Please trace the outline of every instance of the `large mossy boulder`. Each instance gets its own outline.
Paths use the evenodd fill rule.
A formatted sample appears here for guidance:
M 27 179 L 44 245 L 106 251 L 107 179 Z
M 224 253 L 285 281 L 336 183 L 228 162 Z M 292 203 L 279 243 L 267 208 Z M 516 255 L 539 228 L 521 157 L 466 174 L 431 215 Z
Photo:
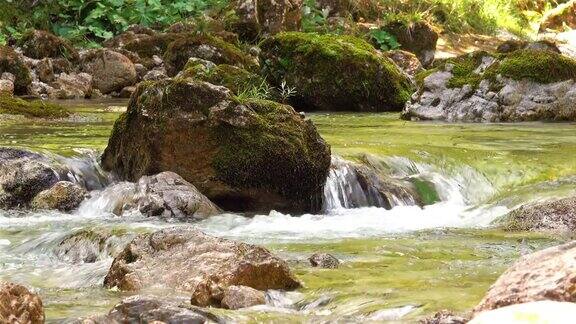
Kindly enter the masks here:
M 40 30 L 33 30 L 24 34 L 17 44 L 22 48 L 23 54 L 28 57 L 36 59 L 53 58 L 64 58 L 73 61 L 77 60 L 79 57 L 78 52 L 65 40 L 49 32 Z
M 444 61 L 435 68 L 416 75 L 420 85 L 419 91 L 412 96 L 403 113 L 403 118 L 417 120 L 436 120 L 478 122 L 559 121 L 576 121 L 576 60 L 548 50 L 537 50 L 523 49 L 503 54 L 493 54 L 485 52 L 477 52 Z
M 31 72 L 19 55 L 15 51 L 9 47 L 5 46 L 0 46 L 0 75 L 6 72 L 11 73 L 15 77 L 14 82 L 14 93 L 18 95 L 27 94 L 28 88 L 32 81 Z
M 394 63 L 374 49 L 371 45 L 362 40 L 351 36 L 323 35 L 308 33 L 289 32 L 279 34 L 264 41 L 261 45 L 261 65 L 267 80 L 277 87 L 287 87 L 295 90 L 295 94 L 290 100 L 296 108 L 307 110 L 342 111 L 400 111 L 412 93 L 412 86 L 407 77 L 398 69 Z
M 254 69 L 257 65 L 256 60 L 234 45 L 227 42 L 219 37 L 206 34 L 184 34 L 179 37 L 169 45 L 164 55 L 164 60 L 166 67 L 169 76 L 174 76 L 184 68 L 188 61 L 191 57 L 207 60 L 217 64 L 227 64 L 249 69 Z
M 285 261 L 275 256 L 265 248 L 253 245 L 210 236 L 190 228 L 176 227 L 137 236 L 114 260 L 104 281 L 104 285 L 109 288 L 116 287 L 123 291 L 138 291 L 154 287 L 170 288 L 191 293 L 191 304 L 199 306 L 212 306 L 221 307 L 225 291 L 231 286 L 241 285 L 264 291 L 270 289 L 292 290 L 302 286 L 292 273 Z
M 259 100 L 240 101 L 231 95 L 228 89 L 192 79 L 177 78 L 172 80 L 140 83 L 129 104 L 128 111 L 117 120 L 107 147 L 102 158 L 103 168 L 116 172 L 123 179 L 134 181 L 145 175 L 149 175 L 164 171 L 173 171 L 194 185 L 213 202 L 226 210 L 243 211 L 267 211 L 274 209 L 285 211 L 315 211 L 320 208 L 322 191 L 330 164 L 330 148 L 319 135 L 311 121 L 303 119 L 292 107 L 269 101 Z

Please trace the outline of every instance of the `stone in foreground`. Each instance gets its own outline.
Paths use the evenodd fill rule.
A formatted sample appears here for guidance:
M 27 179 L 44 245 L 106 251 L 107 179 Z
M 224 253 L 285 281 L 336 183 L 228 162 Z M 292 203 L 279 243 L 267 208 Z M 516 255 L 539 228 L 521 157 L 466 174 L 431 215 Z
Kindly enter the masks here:
M 503 274 L 499 278 L 492 286 L 484 298 L 474 310 L 476 314 L 480 312 L 510 305 L 536 301 L 549 300 L 564 302 L 576 302 L 576 241 L 549 248 L 523 257 L 518 261 Z
M 265 100 L 240 100 L 232 95 L 228 89 L 197 80 L 176 78 L 171 80 L 141 83 L 130 102 L 128 111 L 117 120 L 107 147 L 101 160 L 104 169 L 116 172 L 124 180 L 135 181 L 142 176 L 168 171 L 175 172 L 191 183 L 214 203 L 227 211 L 267 212 L 273 209 L 290 212 L 313 212 L 320 209 L 322 192 L 330 164 L 330 148 L 320 136 L 311 121 L 304 119 L 289 106 Z
M 191 293 L 192 305 L 221 307 L 224 294 L 228 287 L 238 285 L 246 286 L 259 290 L 276 289 L 291 290 L 300 287 L 300 283 L 295 279 L 286 262 L 271 254 L 267 249 L 253 245 L 213 237 L 189 228 L 170 228 L 150 234 L 140 235 L 127 245 L 123 252 L 115 258 L 104 282 L 105 286 L 110 288 L 115 286 L 124 291 L 134 291 L 154 287 L 164 287 Z
M 23 286 L 12 283 L 0 281 L 0 323 L 6 323 L 39 324 L 44 323 L 45 317 L 42 301 L 39 296 L 31 292 Z

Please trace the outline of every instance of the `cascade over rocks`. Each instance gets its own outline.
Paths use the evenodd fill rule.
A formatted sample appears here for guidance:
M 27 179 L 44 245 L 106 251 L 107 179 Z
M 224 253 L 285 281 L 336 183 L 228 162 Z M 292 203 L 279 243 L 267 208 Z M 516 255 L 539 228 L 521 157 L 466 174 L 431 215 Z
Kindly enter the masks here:
M 482 301 L 474 309 L 475 314 L 484 311 L 515 304 L 546 300 L 572 302 L 576 302 L 576 241 L 549 248 L 524 256 L 519 260 L 503 274 L 498 279 L 489 290 Z
M 236 20 L 231 22 L 232 28 L 243 39 L 251 41 L 255 40 L 261 36 L 273 35 L 283 31 L 294 31 L 299 30 L 302 17 L 302 0 L 235 0 L 235 6 Z
M 448 60 L 436 68 L 422 73 L 416 77 L 421 80 L 420 89 L 406 105 L 403 115 L 403 119 L 422 120 L 437 120 L 475 122 L 563 121 L 576 121 L 576 110 L 573 103 L 576 99 L 576 61 L 567 57 L 550 51 L 534 50 L 518 50 L 498 57 L 485 52 L 477 52 Z
M 93 76 L 93 86 L 104 94 L 120 90 L 125 87 L 135 84 L 137 79 L 136 71 L 133 63 L 126 56 L 108 49 L 96 49 L 87 51 L 81 55 L 81 70 Z
M 44 323 L 45 318 L 43 304 L 39 296 L 31 292 L 23 286 L 13 283 L 2 281 L 0 281 L 0 322 L 5 323 L 26 323 L 37 324 Z
M 343 111 L 365 111 L 369 112 L 388 111 L 400 111 L 412 92 L 411 83 L 392 61 L 375 50 L 371 45 L 360 39 L 351 36 L 323 35 L 292 32 L 282 33 L 267 39 L 261 45 L 262 50 L 260 57 L 263 73 L 274 86 L 281 87 L 284 82 L 287 86 L 296 90 L 295 95 L 290 100 L 296 108 L 306 110 Z
M 231 286 L 242 285 L 259 290 L 276 289 L 292 290 L 300 287 L 300 283 L 295 279 L 286 262 L 276 257 L 264 248 L 210 236 L 194 229 L 178 227 L 166 229 L 150 234 L 139 235 L 115 258 L 104 282 L 105 286 L 110 288 L 115 286 L 124 291 L 136 291 L 155 286 L 162 286 L 192 293 L 192 305 L 220 307 L 226 289 Z
M 56 58 L 64 58 L 73 61 L 77 61 L 79 57 L 78 52 L 65 40 L 49 32 L 40 30 L 32 30 L 23 35 L 18 44 L 22 49 L 24 55 L 33 59 Z
M 15 51 L 9 47 L 5 46 L 0 46 L 0 75 L 6 72 L 10 73 L 16 78 L 13 80 L 14 88 L 14 94 L 19 95 L 26 94 L 28 87 L 32 81 L 31 72 L 27 65 Z
M 287 211 L 319 211 L 322 192 L 330 163 L 330 148 L 319 135 L 311 121 L 304 119 L 289 106 L 262 100 L 249 100 L 241 102 L 232 97 L 228 89 L 204 82 L 187 79 L 174 79 L 140 84 L 129 105 L 128 111 L 117 120 L 107 147 L 102 158 L 102 165 L 107 170 L 114 171 L 123 179 L 134 181 L 142 176 L 165 171 L 175 172 L 194 185 L 214 203 L 226 210 L 267 212 L 272 209 Z

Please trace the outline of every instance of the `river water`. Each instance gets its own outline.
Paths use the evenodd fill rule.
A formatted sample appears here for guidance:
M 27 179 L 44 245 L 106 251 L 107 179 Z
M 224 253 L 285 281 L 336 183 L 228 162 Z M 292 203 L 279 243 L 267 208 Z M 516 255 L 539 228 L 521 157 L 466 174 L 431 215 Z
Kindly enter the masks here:
M 394 179 L 418 179 L 433 187 L 435 202 L 423 208 L 413 206 L 411 202 L 398 200 L 391 210 L 373 207 L 350 208 L 359 198 L 345 167 L 332 170 L 326 186 L 324 213 L 317 215 L 287 215 L 276 212 L 249 218 L 227 213 L 193 225 L 211 234 L 264 245 L 288 261 L 305 287 L 294 293 L 269 292 L 269 305 L 233 312 L 214 309 L 218 314 L 237 321 L 313 322 L 338 319 L 353 322 L 396 320 L 411 322 L 445 308 L 464 311 L 474 306 L 493 282 L 519 255 L 558 243 L 564 239 L 525 233 L 506 233 L 492 228 L 491 224 L 516 206 L 528 202 L 576 194 L 576 124 L 553 124 L 537 123 L 480 125 L 474 124 L 415 123 L 398 120 L 398 114 L 364 114 L 333 113 L 309 115 L 323 136 L 331 145 L 335 161 L 343 159 L 367 163 Z M 121 235 L 109 244 L 111 249 L 119 248 L 136 233 L 153 231 L 163 227 L 190 225 L 146 218 L 135 212 L 120 217 L 113 214 L 113 205 L 124 195 L 120 186 L 110 186 L 114 181 L 99 169 L 96 160 L 106 144 L 114 120 L 125 105 L 126 101 L 66 102 L 79 115 L 72 120 L 55 122 L 15 120 L 0 121 L 0 145 L 26 148 L 54 155 L 85 180 L 93 192 L 77 211 L 69 215 L 53 212 L 0 211 L 0 279 L 23 283 L 38 292 L 43 297 L 48 322 L 61 322 L 106 311 L 128 294 L 102 288 L 103 279 L 112 261 L 107 255 L 100 255 L 95 263 L 74 263 L 58 255 L 56 248 L 65 236 L 84 229 L 110 230 Z M 344 262 L 338 270 L 316 269 L 308 266 L 307 257 L 317 251 L 332 253 Z

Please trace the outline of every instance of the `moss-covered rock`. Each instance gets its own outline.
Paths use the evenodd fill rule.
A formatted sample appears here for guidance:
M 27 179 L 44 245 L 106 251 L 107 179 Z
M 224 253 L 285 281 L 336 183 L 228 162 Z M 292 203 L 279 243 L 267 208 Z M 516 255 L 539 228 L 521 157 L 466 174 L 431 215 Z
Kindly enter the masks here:
M 59 210 L 65 212 L 70 211 L 78 207 L 84 199 L 86 194 L 86 190 L 78 185 L 68 181 L 59 181 L 50 188 L 41 192 L 33 199 L 31 204 L 33 208 L 40 209 L 50 209 Z
M 495 54 L 484 52 L 476 52 L 444 61 L 435 67 L 416 76 L 420 87 L 419 91 L 407 105 L 403 115 L 405 118 L 428 119 L 442 119 L 456 121 L 522 121 L 545 120 L 576 120 L 576 110 L 573 104 L 576 93 L 576 60 L 548 50 L 521 49 L 507 53 Z
M 218 37 L 207 34 L 186 34 L 181 36 L 169 45 L 164 55 L 164 60 L 166 64 L 168 74 L 172 77 L 183 69 L 190 58 L 193 57 L 211 61 L 217 64 L 227 64 L 245 68 L 250 70 L 255 68 L 257 64 L 256 60 L 234 45 L 231 44 Z
M 128 111 L 120 117 L 116 123 L 102 160 L 105 169 L 115 171 L 122 179 L 135 180 L 144 175 L 155 174 L 162 171 L 174 171 L 196 186 L 201 192 L 222 208 L 237 211 L 267 211 L 273 209 L 288 211 L 315 211 L 320 207 L 321 194 L 330 163 L 330 150 L 310 121 L 305 120 L 290 107 L 269 101 L 257 100 L 238 101 L 226 88 L 191 79 L 176 78 L 171 80 L 141 83 L 131 100 Z
M 75 61 L 79 58 L 78 52 L 65 40 L 46 31 L 38 30 L 31 30 L 23 35 L 18 44 L 22 48 L 24 55 L 35 59 L 52 58 L 64 58 Z
M 25 100 L 4 95 L 0 95 L 0 114 L 16 115 L 20 115 L 31 118 L 62 118 L 67 117 L 70 115 L 69 111 L 59 105 L 42 101 L 25 101 Z
M 29 69 L 16 52 L 9 47 L 5 46 L 0 46 L 0 75 L 5 72 L 11 73 L 15 76 L 14 85 L 14 91 L 17 95 L 27 93 L 28 87 L 32 81 L 30 69 Z
M 223 86 L 231 90 L 236 95 L 248 92 L 252 89 L 268 85 L 266 82 L 261 76 L 238 67 L 226 64 L 207 66 L 196 61 L 189 61 L 184 69 L 179 75 L 181 77 L 188 78 L 192 78 L 208 82 L 217 85 Z
M 268 81 L 280 88 L 283 82 L 296 90 L 296 94 L 292 99 L 293 104 L 298 108 L 306 110 L 400 111 L 410 97 L 412 88 L 409 80 L 390 60 L 375 50 L 371 45 L 360 39 L 351 36 L 321 35 L 310 33 L 289 32 L 279 34 L 262 42 L 261 64 Z

